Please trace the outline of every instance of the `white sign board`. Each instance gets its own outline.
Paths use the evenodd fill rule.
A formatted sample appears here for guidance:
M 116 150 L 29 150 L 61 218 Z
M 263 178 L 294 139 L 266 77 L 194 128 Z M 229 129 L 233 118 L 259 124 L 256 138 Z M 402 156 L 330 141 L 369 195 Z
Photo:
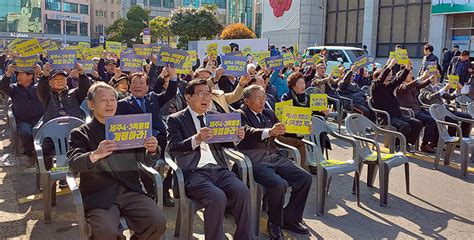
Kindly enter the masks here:
M 234 43 L 238 44 L 241 51 L 246 47 L 250 47 L 252 52 L 268 51 L 269 42 L 267 38 L 261 38 L 257 39 L 240 39 L 218 40 L 192 41 L 189 42 L 188 47 L 189 50 L 194 50 L 198 53 L 198 58 L 202 61 L 206 56 L 207 46 L 212 43 L 218 43 L 218 49 L 219 55 L 225 55 L 222 51 L 222 46 L 229 46 L 230 43 Z
M 296 29 L 300 27 L 300 4 L 301 6 L 300 0 L 262 0 L 263 8 L 262 32 L 283 31 L 282 30 Z

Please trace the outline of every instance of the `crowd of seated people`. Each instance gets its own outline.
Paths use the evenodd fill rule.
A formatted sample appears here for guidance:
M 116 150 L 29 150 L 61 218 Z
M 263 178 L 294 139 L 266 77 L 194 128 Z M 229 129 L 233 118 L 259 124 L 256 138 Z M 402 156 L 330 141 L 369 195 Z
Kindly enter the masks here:
M 167 147 L 183 172 L 187 196 L 204 206 L 204 232 L 209 239 L 222 239 L 224 235 L 222 223 L 226 210 L 230 210 L 237 224 L 234 239 L 251 239 L 250 190 L 229 168 L 221 149 L 225 147 L 237 149 L 248 156 L 253 165 L 255 181 L 267 188 L 268 216 L 267 229 L 271 239 L 284 239 L 282 228 L 305 235 L 309 230 L 303 223 L 303 213 L 311 185 L 311 173 L 316 174 L 314 166 L 307 166 L 305 146 L 300 135 L 286 133 L 285 127 L 276 116 L 276 103 L 291 100 L 293 106 L 310 108 L 310 96 L 305 90 L 311 86 L 335 99 L 348 98 L 352 99 L 354 113 L 361 113 L 373 122 L 380 121 L 371 107 L 388 112 L 392 126 L 405 136 L 410 150 L 414 152 L 421 128 L 425 128 L 420 151 L 433 153 L 437 145 L 438 135 L 436 124 L 423 104 L 447 104 L 461 94 L 462 82 L 453 92 L 448 85 L 439 87 L 439 75 L 429 75 L 426 68 L 415 78 L 412 62 L 401 66 L 396 59 L 390 59 L 381 69 L 374 66 L 357 68 L 353 65 L 349 69 L 339 68 L 339 77 L 327 73 L 327 61 L 308 63 L 303 58 L 276 71 L 250 58 L 244 76 L 238 77 L 227 75 L 219 59 L 207 58 L 189 74 L 178 74 L 172 65 L 158 66 L 156 57 L 150 57 L 140 72 L 125 72 L 120 70 L 120 58 L 115 55 L 104 53 L 91 74 L 86 74 L 79 63 L 72 69 L 53 69 L 47 60 L 34 65 L 30 70 L 17 70 L 14 61 L 10 61 L 0 85 L 0 90 L 11 98 L 20 136 L 30 165 L 34 164 L 33 134 L 32 129 L 42 116 L 44 122 L 60 116 L 85 117 L 80 107 L 85 100 L 93 115 L 92 121 L 72 131 L 70 138 L 69 162 L 72 170 L 81 173 L 80 189 L 84 199 L 86 216 L 95 239 L 121 238 L 122 234 L 117 227 L 120 216 L 126 216 L 130 227 L 138 238 L 158 239 L 166 230 L 164 215 L 141 189 L 140 180 L 147 189 L 154 184 L 142 176 L 137 167 L 138 162 L 154 167 L 157 159 L 164 157 Z M 117 150 L 113 141 L 104 140 L 104 119 L 109 116 L 151 113 L 153 135 L 145 141 L 143 149 Z M 237 132 L 239 140 L 232 143 L 207 143 L 213 136 L 213 131 L 205 125 L 208 114 L 237 112 L 241 114 L 242 126 Z M 275 139 L 299 149 L 303 168 L 298 167 L 276 147 Z M 173 181 L 171 168 L 164 179 L 164 206 L 171 207 L 175 205 L 170 193 Z M 53 166 L 54 146 L 51 140 L 45 139 L 42 143 L 48 170 Z M 322 148 L 331 149 L 330 139 L 325 135 L 320 138 Z M 330 109 L 322 111 L 313 111 L 312 115 L 325 119 Z M 469 136 L 471 127 L 468 123 L 462 123 L 463 136 Z M 290 202 L 285 206 L 285 195 L 288 185 L 292 187 Z M 409 116 L 402 114 L 401 106 L 412 109 L 415 115 Z M 457 117 L 471 118 L 467 113 L 451 110 Z M 372 102 L 363 90 L 364 86 L 370 87 Z M 432 48 L 428 47 L 426 61 L 432 59 Z M 24 105 L 31 106 L 31 110 L 25 110 Z M 456 135 L 451 128 L 449 134 Z M 132 157 L 137 161 L 126 161 Z M 418 101 L 420 95 L 423 103 Z M 456 119 L 445 119 L 452 122 Z

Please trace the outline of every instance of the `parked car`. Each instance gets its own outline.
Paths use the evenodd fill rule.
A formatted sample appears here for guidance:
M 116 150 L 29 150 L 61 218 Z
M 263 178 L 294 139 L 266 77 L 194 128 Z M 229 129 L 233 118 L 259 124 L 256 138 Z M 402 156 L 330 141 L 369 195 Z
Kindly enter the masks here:
M 346 69 L 349 69 L 350 67 L 357 58 L 366 54 L 366 53 L 363 49 L 354 47 L 336 46 L 318 46 L 312 47 L 307 48 L 309 58 L 315 54 L 319 54 L 323 48 L 327 48 L 327 68 L 326 70 L 328 74 L 331 72 L 334 67 L 342 63 Z M 377 68 L 382 67 L 382 65 L 376 62 Z

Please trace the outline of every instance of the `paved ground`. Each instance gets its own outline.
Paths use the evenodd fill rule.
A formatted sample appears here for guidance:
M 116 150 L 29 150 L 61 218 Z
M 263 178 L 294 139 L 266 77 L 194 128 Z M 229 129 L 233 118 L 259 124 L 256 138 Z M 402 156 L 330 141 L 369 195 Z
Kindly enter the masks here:
M 439 171 L 432 170 L 432 156 L 412 155 L 410 164 L 411 195 L 406 195 L 403 168 L 397 168 L 391 171 L 388 207 L 379 207 L 378 180 L 373 188 L 367 188 L 366 183 L 366 169 L 362 172 L 361 187 L 361 207 L 356 207 L 355 198 L 351 193 L 353 174 L 341 175 L 333 178 L 324 216 L 320 217 L 315 215 L 316 203 L 316 176 L 313 177 L 313 186 L 306 207 L 304 220 L 311 229 L 311 236 L 297 236 L 286 233 L 289 239 L 314 239 L 318 238 L 339 239 L 357 238 L 355 239 L 431 238 L 474 239 L 474 164 L 470 163 L 470 172 L 467 178 L 460 180 L 458 154 L 457 152 L 454 162 L 451 166 L 440 165 Z M 71 195 L 66 191 L 60 192 L 57 200 L 58 204 L 53 209 L 53 224 L 44 224 L 43 220 L 41 194 L 35 187 L 34 169 L 27 169 L 21 166 L 0 167 L 0 239 L 78 239 L 78 230 Z M 9 132 L 5 125 L 3 110 L 0 110 L 0 133 L 2 138 L 0 144 L 0 160 L 10 159 L 14 163 L 21 162 L 25 157 L 10 157 L 11 149 L 9 141 Z M 333 141 L 334 150 L 330 152 L 331 159 L 346 159 L 353 153 L 348 146 L 337 141 Z M 167 238 L 172 239 L 177 208 L 165 208 L 168 225 Z M 195 217 L 194 231 L 197 238 L 203 238 L 203 230 L 202 213 Z M 232 218 L 227 218 L 225 224 L 225 229 L 230 240 L 234 228 Z M 264 227 L 260 239 L 267 239 Z M 263 228 L 265 222 L 265 215 L 260 223 Z

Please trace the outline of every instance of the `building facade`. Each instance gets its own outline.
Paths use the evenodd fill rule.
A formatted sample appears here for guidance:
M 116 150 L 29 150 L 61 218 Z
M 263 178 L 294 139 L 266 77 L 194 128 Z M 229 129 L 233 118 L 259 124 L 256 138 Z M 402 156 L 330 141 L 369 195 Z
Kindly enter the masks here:
M 112 25 L 114 21 L 122 17 L 122 0 L 91 0 L 91 9 L 90 13 L 91 19 L 90 27 L 91 37 L 91 43 L 96 44 L 103 43 L 105 32 L 108 26 Z
M 435 48 L 435 54 L 441 57 L 441 52 L 444 47 L 450 48 L 457 43 L 463 49 L 474 51 L 474 2 L 463 0 L 338 0 L 292 0 L 290 9 L 285 9 L 278 5 L 270 6 L 267 0 L 257 0 L 254 26 L 257 33 L 261 32 L 261 36 L 269 38 L 270 42 L 278 46 L 288 46 L 298 43 L 301 49 L 316 45 L 330 45 L 353 46 L 361 47 L 366 45 L 370 54 L 379 57 L 388 57 L 396 44 L 400 44 L 407 49 L 410 57 L 415 58 L 423 57 L 423 45 L 428 42 L 432 43 Z M 292 24 L 275 29 L 275 24 L 281 24 L 279 20 L 292 14 L 292 10 L 296 12 L 295 16 L 299 16 L 297 20 L 292 19 Z M 282 16 L 271 16 L 279 12 L 283 12 Z M 281 0 L 283 4 L 288 0 Z M 269 15 L 273 18 L 265 17 Z
M 153 17 L 160 16 L 164 16 L 168 17 L 173 9 L 180 4 L 180 0 L 122 0 L 122 17 L 126 19 L 126 14 L 129 8 L 134 5 L 139 5 L 146 9 L 150 10 L 150 16 Z
M 90 42 L 90 0 L 45 0 L 41 2 L 43 11 L 42 15 L 43 31 L 45 38 L 57 39 L 66 42 Z
M 43 15 L 42 0 L 17 0 L 15 1 L 0 1 L 0 39 L 7 40 L 19 37 L 25 38 L 38 37 L 42 36 L 43 24 L 42 13 Z

